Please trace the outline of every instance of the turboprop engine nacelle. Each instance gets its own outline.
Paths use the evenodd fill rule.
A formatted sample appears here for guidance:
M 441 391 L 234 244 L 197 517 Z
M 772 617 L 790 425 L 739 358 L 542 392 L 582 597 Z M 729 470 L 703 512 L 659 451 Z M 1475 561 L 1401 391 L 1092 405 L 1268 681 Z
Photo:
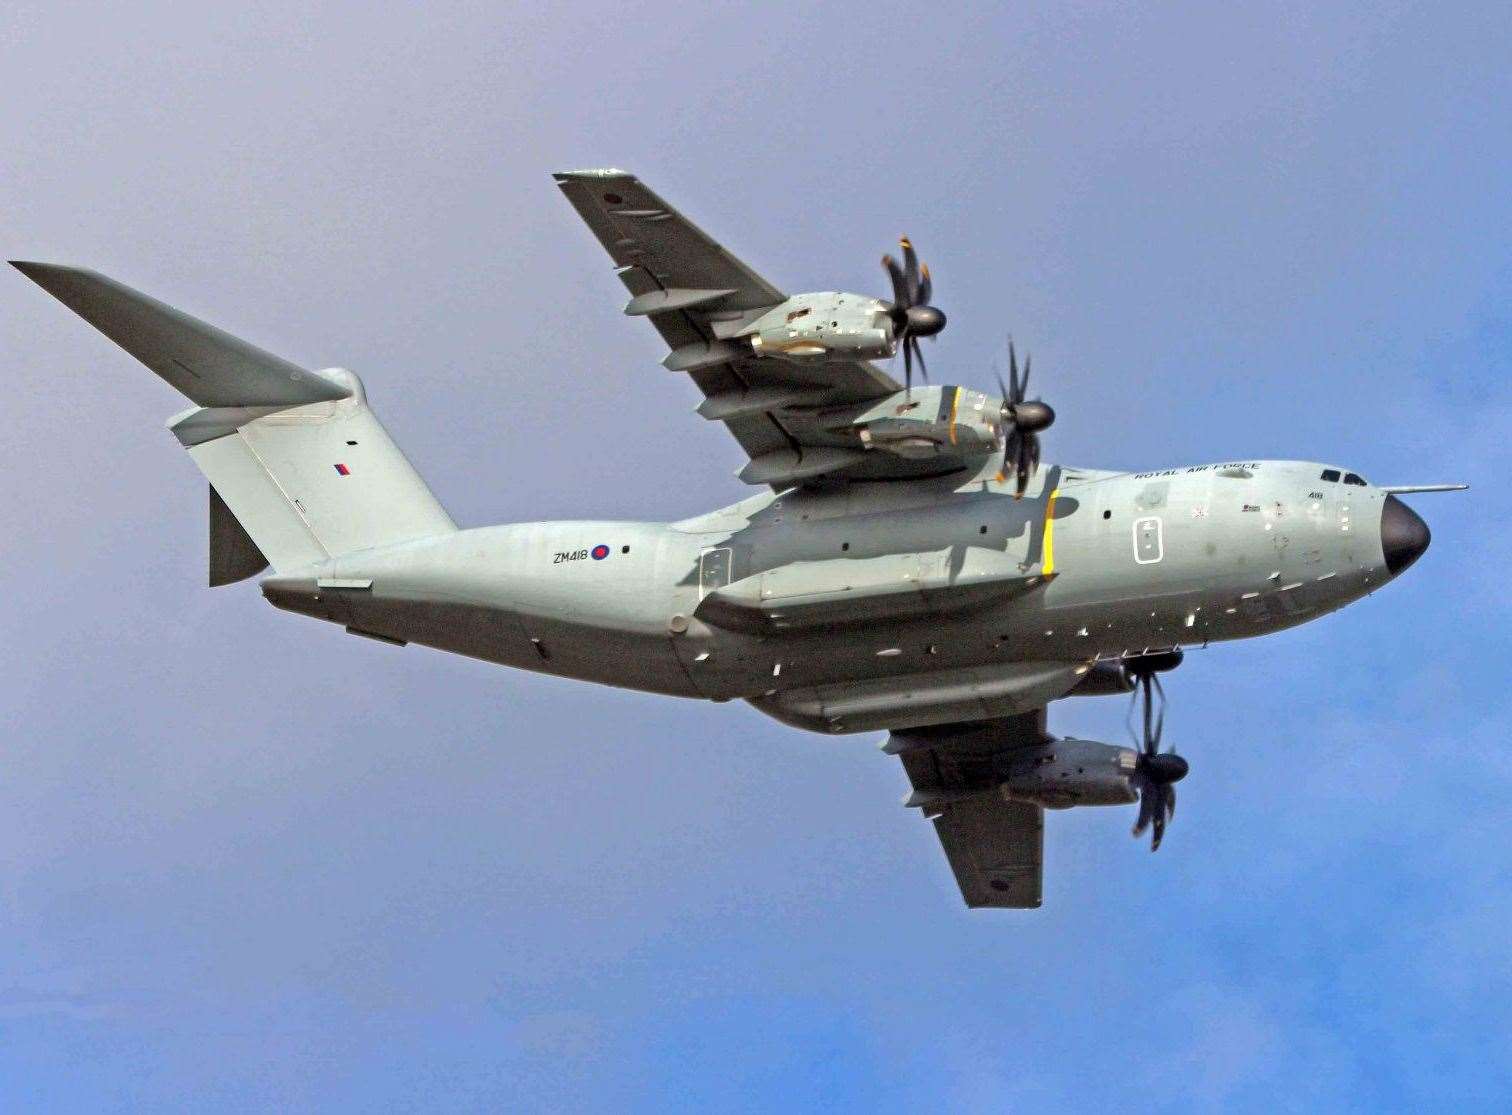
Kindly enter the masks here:
M 1092 741 L 1067 738 L 1007 755 L 1001 792 L 1006 799 L 1028 801 L 1050 808 L 1068 808 L 1073 806 L 1129 804 L 1139 799 L 1132 782 L 1139 756 L 1133 749 Z
M 865 447 L 883 449 L 904 457 L 962 456 L 993 451 L 999 444 L 998 421 L 1001 413 L 998 401 L 980 392 L 957 386 L 919 387 L 868 404 L 860 413 L 844 413 L 842 422 L 825 415 L 820 419 L 838 430 L 843 426 L 855 429 Z
M 888 303 L 863 295 L 844 292 L 816 292 L 794 296 L 763 314 L 735 335 L 747 338 L 755 355 L 803 362 L 834 357 L 863 359 L 892 357 L 896 350 L 896 339 Z

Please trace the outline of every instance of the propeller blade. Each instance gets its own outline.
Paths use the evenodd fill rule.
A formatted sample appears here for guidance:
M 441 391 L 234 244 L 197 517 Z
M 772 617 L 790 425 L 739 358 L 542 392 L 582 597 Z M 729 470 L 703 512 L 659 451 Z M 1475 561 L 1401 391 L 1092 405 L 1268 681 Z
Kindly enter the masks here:
M 1158 677 L 1152 674 L 1150 677 L 1156 692 L 1159 696 L 1160 702 L 1155 722 L 1154 731 L 1149 744 L 1150 753 L 1154 754 L 1158 749 L 1162 734 L 1165 711 L 1165 697 L 1162 685 Z
M 1016 427 L 1010 425 L 1004 440 L 1004 451 L 1002 464 L 996 478 L 998 483 L 1002 483 L 1006 479 L 1013 462 L 1017 460 L 1019 440 L 1022 436 Z
M 889 255 L 883 255 L 882 264 L 889 275 L 893 290 L 893 300 L 895 307 L 905 310 L 908 305 L 904 275 L 902 270 L 895 259 Z
M 1162 652 L 1133 658 L 1128 666 L 1136 682 L 1127 722 L 1131 737 L 1135 735 L 1133 722 L 1134 704 L 1141 705 L 1143 740 L 1136 740 L 1141 751 L 1130 783 L 1140 796 L 1140 811 L 1132 833 L 1138 838 L 1148 826 L 1152 830 L 1151 851 L 1157 850 L 1162 842 L 1166 826 L 1174 817 L 1176 805 L 1175 783 L 1185 777 L 1189 768 L 1187 762 L 1172 750 L 1160 754 L 1158 749 L 1164 723 L 1166 699 L 1157 671 L 1170 668 L 1181 661 L 1179 653 Z
M 918 305 L 923 301 L 919 296 L 919 268 L 917 256 L 910 240 L 905 235 L 900 237 L 900 246 L 903 250 L 905 286 L 907 299 L 906 306 Z
M 928 381 L 927 365 L 917 341 L 920 336 L 936 336 L 947 322 L 944 313 L 935 307 L 926 304 L 933 291 L 932 277 L 927 266 L 921 266 L 916 252 L 907 235 L 899 237 L 903 260 L 901 265 L 892 255 L 884 255 L 881 261 L 892 285 L 894 302 L 888 312 L 892 325 L 894 344 L 903 346 L 906 371 L 907 389 L 911 391 L 912 364 L 917 358 L 923 378 Z
M 994 375 L 1002 402 L 999 410 L 998 436 L 1004 440 L 1004 463 L 998 478 L 1000 482 L 1010 457 L 1008 443 L 1012 436 L 1018 431 L 1009 401 L 1009 391 L 995 365 Z
M 1023 388 L 1020 383 L 1015 349 L 1011 337 L 1009 341 L 1010 365 L 1010 393 L 1008 397 L 1009 404 L 1015 404 L 1024 401 Z
M 1033 434 L 1021 436 L 1018 446 L 1018 452 L 1016 464 L 1016 497 L 1021 499 L 1024 494 L 1032 472 L 1031 459 L 1036 450 L 1037 440 Z
M 1146 673 L 1141 676 L 1141 686 L 1144 699 L 1142 709 L 1143 725 L 1142 750 L 1145 755 L 1150 755 L 1154 753 L 1151 744 L 1152 712 L 1152 698 L 1151 694 L 1153 675 Z

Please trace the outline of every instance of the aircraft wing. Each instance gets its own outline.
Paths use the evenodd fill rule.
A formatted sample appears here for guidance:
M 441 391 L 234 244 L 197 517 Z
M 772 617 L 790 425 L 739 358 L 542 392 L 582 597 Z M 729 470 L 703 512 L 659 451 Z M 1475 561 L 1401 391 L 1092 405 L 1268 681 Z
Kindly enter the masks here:
M 880 399 L 903 389 L 901 384 L 866 360 L 831 360 L 802 368 L 784 360 L 756 357 L 725 339 L 758 313 L 785 301 L 787 296 L 693 224 L 632 175 L 615 169 L 557 172 L 556 183 L 609 254 L 630 297 L 625 314 L 648 317 L 672 351 L 664 363 L 671 370 L 689 375 L 706 397 L 698 414 L 725 423 L 752 461 L 740 474 L 745 481 L 782 486 L 808 475 L 832 471 L 838 464 L 881 455 L 865 454 L 854 437 L 825 431 L 804 409 Z
M 920 728 L 892 734 L 885 749 L 899 754 L 914 790 L 911 800 L 931 819 L 968 907 L 1038 908 L 1042 902 L 1043 808 L 1031 803 L 1005 800 L 996 789 L 991 765 L 996 754 L 1043 743 L 1050 738 L 1045 730 L 1045 710 L 988 721 Z

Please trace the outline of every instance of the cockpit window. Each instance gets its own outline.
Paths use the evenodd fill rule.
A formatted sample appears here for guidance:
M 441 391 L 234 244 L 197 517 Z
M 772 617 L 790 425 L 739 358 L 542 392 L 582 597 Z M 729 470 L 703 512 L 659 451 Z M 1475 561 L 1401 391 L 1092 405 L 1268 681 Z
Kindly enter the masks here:
M 1329 482 L 1339 482 L 1341 475 L 1340 470 L 1331 469 L 1325 469 L 1321 474 L 1321 480 Z
M 1368 486 L 1366 481 L 1356 473 L 1349 473 L 1345 475 L 1343 482 L 1347 485 L 1362 486 Z

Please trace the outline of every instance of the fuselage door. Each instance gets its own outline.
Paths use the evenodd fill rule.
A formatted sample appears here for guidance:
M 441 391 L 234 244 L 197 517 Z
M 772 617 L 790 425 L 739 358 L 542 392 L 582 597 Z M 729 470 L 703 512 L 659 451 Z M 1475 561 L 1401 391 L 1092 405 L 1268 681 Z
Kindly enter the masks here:
M 732 549 L 727 547 L 702 550 L 699 563 L 700 579 L 700 601 L 711 592 L 715 591 L 729 584 L 731 580 L 731 565 Z
M 1136 563 L 1149 564 L 1159 562 L 1163 556 L 1163 534 L 1161 518 L 1154 516 L 1147 516 L 1136 519 L 1133 524 L 1133 542 Z

